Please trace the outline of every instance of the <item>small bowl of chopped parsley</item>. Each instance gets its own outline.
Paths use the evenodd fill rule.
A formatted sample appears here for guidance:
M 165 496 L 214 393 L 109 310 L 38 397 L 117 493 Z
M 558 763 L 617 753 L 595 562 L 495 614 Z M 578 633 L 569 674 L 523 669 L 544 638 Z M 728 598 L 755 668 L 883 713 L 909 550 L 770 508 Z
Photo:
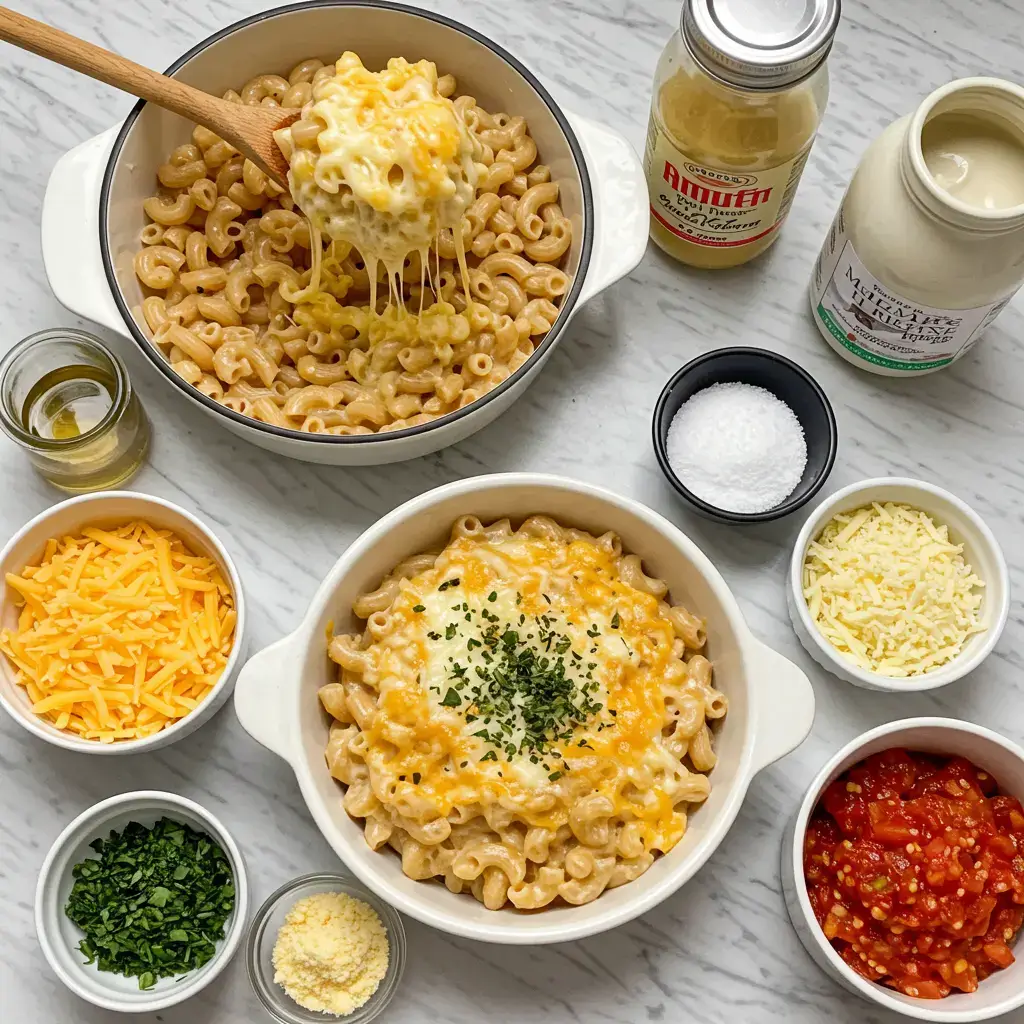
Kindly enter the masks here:
M 248 907 L 248 890 L 241 852 L 222 824 L 198 804 L 167 792 L 147 791 L 121 794 L 94 805 L 70 823 L 53 844 L 43 864 L 36 887 L 35 914 L 37 932 L 44 954 L 54 971 L 69 989 L 95 1005 L 119 1012 L 150 1013 L 175 1005 L 197 993 L 220 973 L 237 950 L 244 933 Z

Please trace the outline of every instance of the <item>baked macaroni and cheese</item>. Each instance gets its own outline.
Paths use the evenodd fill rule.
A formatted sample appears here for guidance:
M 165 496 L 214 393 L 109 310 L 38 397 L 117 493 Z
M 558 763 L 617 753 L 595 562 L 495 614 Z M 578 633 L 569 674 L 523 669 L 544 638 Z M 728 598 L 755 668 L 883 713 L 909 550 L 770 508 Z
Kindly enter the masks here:
M 715 756 L 709 722 L 726 715 L 727 699 L 713 687 L 702 621 L 684 607 L 669 604 L 667 583 L 645 575 L 639 556 L 626 554 L 613 532 L 598 537 L 535 515 L 514 530 L 507 519 L 486 525 L 472 515 L 457 519 L 445 550 L 409 558 L 353 607 L 366 626 L 361 634 L 339 634 L 329 641 L 329 655 L 340 667 L 340 681 L 321 688 L 320 701 L 333 718 L 326 757 L 331 774 L 346 787 L 343 801 L 348 814 L 363 820 L 366 841 L 374 850 L 389 845 L 400 854 L 404 873 L 415 879 L 441 878 L 452 892 L 469 892 L 490 908 L 540 909 L 558 900 L 579 905 L 637 877 L 679 842 L 687 828 L 687 807 L 707 799 Z
M 143 204 L 149 219 L 133 266 L 146 294 L 137 314 L 180 377 L 223 406 L 277 427 L 313 433 L 356 435 L 420 425 L 460 409 L 494 389 L 525 363 L 556 319 L 571 280 L 561 267 L 572 241 L 572 226 L 559 205 L 559 189 L 520 116 L 487 112 L 426 60 L 412 65 L 397 57 L 380 73 L 366 70 L 356 55 L 347 52 L 334 66 L 306 59 L 286 76 L 262 74 L 225 97 L 240 103 L 302 107 L 302 118 L 278 136 L 291 165 L 289 195 L 221 139 L 202 126 L 158 168 L 160 191 Z

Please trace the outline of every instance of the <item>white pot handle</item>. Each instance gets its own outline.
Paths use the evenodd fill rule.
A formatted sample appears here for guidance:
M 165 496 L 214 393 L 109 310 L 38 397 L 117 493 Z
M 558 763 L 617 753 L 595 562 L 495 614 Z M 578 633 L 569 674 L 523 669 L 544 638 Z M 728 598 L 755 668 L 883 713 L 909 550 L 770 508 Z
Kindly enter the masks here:
M 567 117 L 584 151 L 594 194 L 594 237 L 591 261 L 579 302 L 582 304 L 632 271 L 640 262 L 646 250 L 649 233 L 649 196 L 642 164 L 629 142 L 617 132 L 576 114 L 568 113 Z
M 44 267 L 49 284 L 59 302 L 73 312 L 127 337 L 131 336 L 114 301 L 104 272 L 99 240 L 99 211 L 101 186 L 108 156 L 120 126 L 114 128 L 87 140 L 63 155 L 53 168 L 45 192 L 41 222 L 41 244 Z
M 242 668 L 235 686 L 234 701 L 236 714 L 245 731 L 259 743 L 291 764 L 290 723 L 285 704 L 285 687 L 290 684 L 289 666 L 296 664 L 290 650 L 292 637 L 286 636 L 252 656 Z
M 802 670 L 780 654 L 757 641 L 753 662 L 754 666 L 753 685 L 759 688 L 758 698 L 759 716 L 755 723 L 754 770 L 759 771 L 796 749 L 810 733 L 815 713 L 815 698 L 812 685 Z

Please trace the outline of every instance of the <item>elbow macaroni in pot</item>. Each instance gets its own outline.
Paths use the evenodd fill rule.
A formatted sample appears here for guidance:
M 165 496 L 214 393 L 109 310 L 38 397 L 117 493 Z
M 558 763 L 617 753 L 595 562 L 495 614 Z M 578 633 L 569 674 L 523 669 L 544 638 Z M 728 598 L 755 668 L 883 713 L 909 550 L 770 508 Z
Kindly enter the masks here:
M 337 464 L 375 464 L 415 457 L 459 441 L 501 414 L 538 372 L 581 304 L 636 265 L 646 246 L 647 212 L 642 169 L 631 147 L 618 134 L 561 111 L 532 74 L 496 44 L 442 17 L 384 2 L 322 3 L 315 0 L 255 16 L 215 35 L 178 60 L 168 73 L 239 102 L 315 109 L 341 49 L 355 51 L 369 69 L 384 67 L 395 54 L 437 64 L 436 92 L 454 107 L 470 134 L 481 173 L 461 222 L 461 239 L 444 230 L 426 260 L 411 252 L 399 274 L 400 303 L 369 308 L 375 280 L 353 247 L 324 237 L 322 255 L 296 202 L 215 135 L 148 104 L 139 104 L 114 138 L 96 137 L 64 157 L 51 178 L 43 220 L 44 263 L 58 299 L 77 312 L 131 336 L 166 380 L 229 429 L 262 447 L 300 459 Z M 87 237 L 68 239 L 68 211 L 99 206 L 99 253 Z M 317 125 L 307 112 L 288 144 L 302 152 Z M 463 295 L 461 255 L 464 248 L 470 298 Z M 323 53 L 324 39 L 345 41 Z
M 236 710 L 245 730 L 290 763 L 315 822 L 346 865 L 380 896 L 423 922 L 461 936 L 512 944 L 562 941 L 609 929 L 650 909 L 689 879 L 725 837 L 754 773 L 796 746 L 810 729 L 814 703 L 809 681 L 796 667 L 752 638 L 724 581 L 699 550 L 670 523 L 637 503 L 574 480 L 530 474 L 498 474 L 448 484 L 398 507 L 358 539 L 329 571 L 299 629 L 249 661 L 236 688 Z

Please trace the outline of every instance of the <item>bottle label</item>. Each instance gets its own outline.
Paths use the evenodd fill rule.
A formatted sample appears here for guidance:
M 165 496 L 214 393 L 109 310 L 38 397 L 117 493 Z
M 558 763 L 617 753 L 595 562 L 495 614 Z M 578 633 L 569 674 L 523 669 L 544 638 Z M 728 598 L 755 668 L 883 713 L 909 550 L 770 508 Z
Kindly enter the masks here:
M 768 169 L 748 173 L 698 163 L 676 148 L 652 115 L 646 142 L 644 164 L 647 177 L 652 215 L 668 231 L 682 240 L 711 248 L 744 246 L 764 238 L 779 227 L 789 210 L 810 148 L 790 161 Z
M 848 236 L 843 211 L 841 207 L 819 254 L 812 280 L 812 304 L 815 317 L 837 342 L 859 358 L 876 366 L 903 371 L 931 370 L 949 364 L 964 355 L 1012 297 L 1008 296 L 995 303 L 967 309 L 945 309 L 921 305 L 893 292 L 872 275 L 859 258 Z

